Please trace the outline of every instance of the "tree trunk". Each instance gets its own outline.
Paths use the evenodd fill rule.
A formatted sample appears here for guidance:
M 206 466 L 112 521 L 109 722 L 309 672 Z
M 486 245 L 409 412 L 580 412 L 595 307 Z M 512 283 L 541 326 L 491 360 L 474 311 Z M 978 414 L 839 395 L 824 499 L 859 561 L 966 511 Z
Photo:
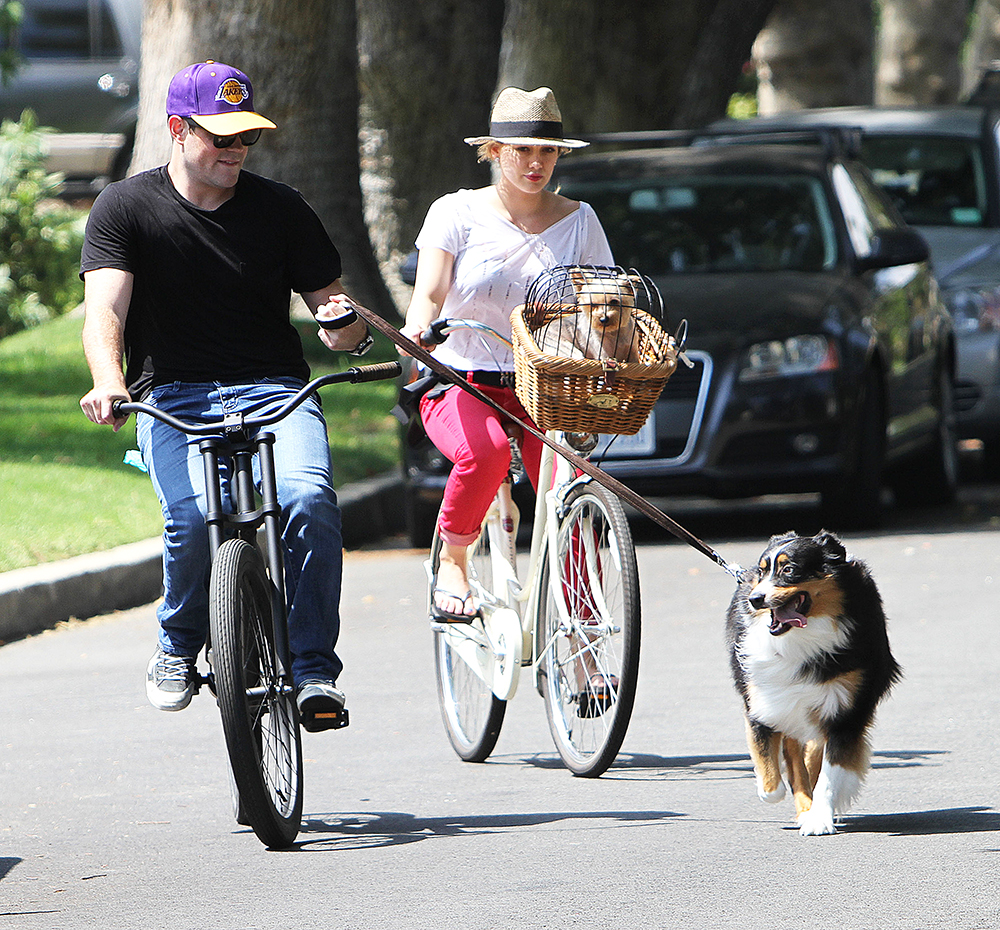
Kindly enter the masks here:
M 966 97 L 979 82 L 985 67 L 993 61 L 1000 59 L 1000 0 L 976 0 L 973 26 L 969 39 L 968 54 L 963 66 L 961 99 Z
M 819 4 L 812 0 L 778 0 L 753 47 L 753 58 L 759 79 L 758 96 L 759 112 L 764 115 L 795 109 L 857 104 L 871 104 L 873 97 L 873 17 L 871 0 L 830 0 Z
M 370 147 L 372 182 L 365 190 L 380 257 L 388 258 L 395 249 L 410 250 L 431 202 L 443 193 L 462 187 L 480 187 L 490 182 L 489 169 L 477 163 L 475 152 L 462 139 L 485 132 L 496 80 L 504 0 L 358 0 L 361 57 L 362 121 Z M 396 229 L 385 221 L 395 215 Z
M 265 132 L 247 160 L 248 170 L 282 181 L 300 190 L 323 220 L 343 259 L 345 288 L 369 308 L 389 318 L 398 314 L 379 272 L 363 216 L 359 166 L 356 20 L 354 4 L 345 0 L 297 0 L 293 5 L 277 0 L 146 0 L 142 40 L 145 51 L 140 74 L 140 112 L 132 171 L 165 163 L 170 153 L 163 106 L 170 77 L 190 62 L 211 59 L 234 65 L 247 73 L 254 85 L 254 107 L 277 124 L 277 131 Z
M 547 84 L 555 91 L 568 133 L 695 127 L 723 115 L 743 65 L 749 58 L 750 46 L 775 0 L 659 0 L 621 0 L 613 4 L 591 0 L 508 0 L 498 86 L 514 85 L 528 89 Z
M 925 105 L 955 102 L 959 97 L 962 85 L 961 50 L 966 36 L 971 0 L 881 0 L 881 17 L 880 51 L 876 80 L 875 100 L 880 105 Z

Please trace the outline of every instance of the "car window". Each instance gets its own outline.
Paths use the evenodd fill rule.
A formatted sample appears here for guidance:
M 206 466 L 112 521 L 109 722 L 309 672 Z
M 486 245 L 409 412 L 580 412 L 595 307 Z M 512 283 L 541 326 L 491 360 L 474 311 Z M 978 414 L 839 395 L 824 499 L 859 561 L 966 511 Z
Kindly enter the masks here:
M 123 54 L 122 43 L 106 0 L 25 0 L 23 20 L 18 30 L 17 47 L 27 59 L 59 59 L 117 58 Z
M 866 134 L 862 141 L 862 159 L 869 168 L 880 187 L 887 192 L 906 222 L 915 225 L 961 226 L 982 227 L 986 219 L 986 183 L 981 151 L 976 140 L 931 136 L 881 136 Z
M 746 271 L 816 271 L 833 266 L 836 260 L 836 243 L 828 206 L 820 180 L 804 176 L 694 175 L 676 178 L 576 183 L 564 180 L 562 193 L 591 203 L 601 220 L 618 263 L 652 275 Z

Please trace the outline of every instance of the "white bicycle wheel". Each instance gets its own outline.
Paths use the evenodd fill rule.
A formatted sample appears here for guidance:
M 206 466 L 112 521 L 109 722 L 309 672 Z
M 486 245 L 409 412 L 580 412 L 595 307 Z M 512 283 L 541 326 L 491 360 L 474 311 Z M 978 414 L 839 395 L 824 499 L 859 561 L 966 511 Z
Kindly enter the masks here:
M 568 496 L 559 521 L 554 561 L 546 545 L 538 615 L 537 648 L 540 684 L 551 734 L 563 762 L 577 776 L 598 777 L 612 764 L 621 746 L 631 717 L 637 682 L 641 626 L 638 575 L 634 546 L 623 509 L 617 498 L 593 483 L 575 487 Z
M 445 624 L 434 632 L 434 655 L 439 703 L 446 732 L 455 751 L 465 762 L 484 762 L 495 747 L 506 710 L 506 701 L 495 697 L 491 685 L 462 653 L 486 648 L 482 621 L 478 618 L 471 624 Z M 469 582 L 492 591 L 492 565 L 488 531 L 484 528 L 479 539 L 469 550 Z M 432 576 L 436 577 L 440 559 L 441 539 L 435 532 L 430 554 Z M 470 634 L 475 635 L 481 644 L 474 647 Z

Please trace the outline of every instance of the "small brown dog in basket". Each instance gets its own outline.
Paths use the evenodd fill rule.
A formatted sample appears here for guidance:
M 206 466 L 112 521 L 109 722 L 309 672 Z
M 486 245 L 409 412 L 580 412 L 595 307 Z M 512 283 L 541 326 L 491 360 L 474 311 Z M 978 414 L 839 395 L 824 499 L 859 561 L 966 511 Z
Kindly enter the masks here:
M 541 353 L 565 358 L 610 359 L 627 362 L 639 361 L 638 346 L 633 311 L 636 307 L 636 295 L 643 282 L 625 273 L 610 277 L 583 270 L 572 270 L 570 276 L 576 295 L 576 309 L 561 313 L 533 334 Z

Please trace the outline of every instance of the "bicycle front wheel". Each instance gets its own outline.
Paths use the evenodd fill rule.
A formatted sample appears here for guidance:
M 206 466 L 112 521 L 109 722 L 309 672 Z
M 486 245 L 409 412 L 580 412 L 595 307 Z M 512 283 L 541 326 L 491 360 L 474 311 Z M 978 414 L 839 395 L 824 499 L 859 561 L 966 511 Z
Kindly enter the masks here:
M 235 538 L 222 544 L 213 564 L 210 586 L 210 620 L 214 670 L 218 700 L 233 778 L 240 802 L 237 809 L 265 846 L 279 848 L 290 846 L 300 829 L 303 798 L 303 775 L 300 732 L 293 684 L 279 673 L 272 624 L 270 585 L 260 553 L 247 542 Z
M 434 631 L 434 654 L 438 696 L 443 720 L 449 740 L 460 758 L 469 762 L 483 762 L 493 750 L 498 739 L 507 704 L 494 695 L 491 685 L 459 652 L 459 645 L 466 636 L 464 624 L 455 624 L 454 628 Z M 478 582 L 487 590 L 492 590 L 492 566 L 488 530 L 485 524 L 479 538 L 470 548 L 468 567 L 470 582 Z M 435 531 L 430 554 L 433 577 L 437 577 L 442 541 Z M 478 619 L 473 624 L 478 632 L 482 632 L 482 621 Z
M 598 777 L 612 764 L 623 742 L 634 704 L 640 648 L 640 604 L 637 566 L 633 541 L 623 509 L 617 498 L 596 484 L 576 486 L 567 497 L 559 519 L 554 560 L 547 544 L 540 589 L 537 641 L 540 687 L 545 703 L 550 732 L 563 762 L 577 776 Z

